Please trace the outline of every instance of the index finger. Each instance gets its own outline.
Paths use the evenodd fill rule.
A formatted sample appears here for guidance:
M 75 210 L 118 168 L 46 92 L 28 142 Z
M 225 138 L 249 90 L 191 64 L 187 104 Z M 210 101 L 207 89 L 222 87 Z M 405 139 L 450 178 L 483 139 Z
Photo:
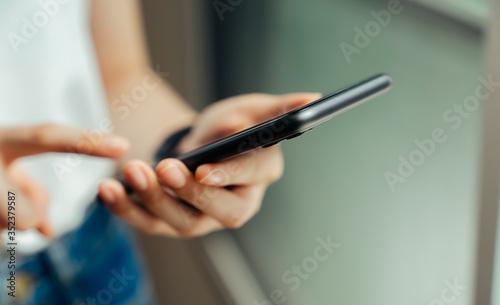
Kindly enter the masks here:
M 6 159 L 11 161 L 17 158 L 37 154 L 48 152 L 60 152 L 77 153 L 95 156 L 106 157 L 121 157 L 129 148 L 128 140 L 120 136 L 96 132 L 69 127 L 51 124 L 45 124 L 43 125 L 25 127 L 7 128 L 2 130 L 0 138 L 0 145 L 2 149 L 2 156 Z

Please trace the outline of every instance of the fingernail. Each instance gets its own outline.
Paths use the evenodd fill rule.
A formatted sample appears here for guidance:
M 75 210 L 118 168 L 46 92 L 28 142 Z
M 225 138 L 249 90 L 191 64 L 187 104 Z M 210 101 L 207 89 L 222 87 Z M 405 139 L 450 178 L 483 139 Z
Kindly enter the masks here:
M 144 174 L 143 173 L 139 168 L 134 166 L 135 167 L 130 168 L 129 173 L 131 174 L 134 184 L 134 186 L 137 190 L 142 191 L 146 190 L 146 189 L 148 185 L 147 180 Z
M 182 172 L 178 167 L 178 166 L 174 164 L 170 164 L 162 170 L 161 173 L 166 181 L 169 185 L 170 186 L 176 188 L 181 188 L 185 186 L 186 182 L 186 178 Z
M 48 239 L 52 239 L 54 236 L 54 232 L 52 227 L 48 219 L 49 218 L 46 218 L 39 227 L 38 230 Z
M 111 190 L 109 188 L 111 187 L 104 185 L 100 193 L 101 195 L 101 196 L 107 204 L 113 204 L 115 200 L 115 197 Z
M 123 150 L 128 148 L 129 144 L 128 140 L 125 138 L 121 136 L 113 135 L 106 135 L 103 141 L 103 145 L 110 149 Z
M 201 178 L 200 183 L 212 185 L 217 185 L 222 183 L 225 179 L 225 175 L 219 170 L 212 170 L 209 174 L 202 179 Z

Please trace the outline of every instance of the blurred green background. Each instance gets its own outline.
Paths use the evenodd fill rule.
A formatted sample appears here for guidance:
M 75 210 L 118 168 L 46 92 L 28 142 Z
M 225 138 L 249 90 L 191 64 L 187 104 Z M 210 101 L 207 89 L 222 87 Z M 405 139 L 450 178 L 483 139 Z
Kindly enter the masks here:
M 487 11 L 485 1 L 436 1 L 430 4 L 434 9 L 402 1 L 403 11 L 392 18 L 360 53 L 352 55 L 352 61 L 348 63 L 340 48 L 342 41 L 354 45 L 355 27 L 363 28 L 375 18 L 369 12 L 387 9 L 388 1 L 360 0 L 338 1 L 261 0 L 244 1 L 221 21 L 215 16 L 217 44 L 216 66 L 218 74 L 218 98 L 249 92 L 282 93 L 300 91 L 330 93 L 379 72 L 392 74 L 394 86 L 391 91 L 330 121 L 303 136 L 281 144 L 287 161 L 284 177 L 269 190 L 260 213 L 235 235 L 268 295 L 275 289 L 282 289 L 289 304 L 431 304 L 438 301 L 449 280 L 466 286 L 452 304 L 470 304 L 473 296 L 475 253 L 481 109 L 472 112 L 455 131 L 442 115 L 475 93 L 483 62 L 482 30 L 477 17 Z M 406 158 L 419 147 L 413 141 L 428 139 L 435 128 L 443 129 L 447 138 L 404 182 L 396 184 L 394 193 L 383 176 L 386 171 L 397 173 L 400 155 Z M 312 254 L 318 243 L 315 239 L 328 237 L 341 246 L 292 292 L 291 285 L 282 281 L 283 274 Z M 469 15 L 456 14 L 470 7 Z M 449 8 L 451 18 L 440 13 Z

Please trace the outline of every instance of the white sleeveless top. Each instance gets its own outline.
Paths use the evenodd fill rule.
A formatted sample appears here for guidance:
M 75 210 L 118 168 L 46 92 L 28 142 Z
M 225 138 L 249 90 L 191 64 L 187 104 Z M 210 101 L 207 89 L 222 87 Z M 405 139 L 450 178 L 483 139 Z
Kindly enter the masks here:
M 89 13 L 89 2 L 85 0 L 23 0 L 21 1 L 0 1 L 0 73 L 0 126 L 23 126 L 47 123 L 53 123 L 105 132 L 109 122 L 109 115 L 107 105 L 90 34 Z M 51 153 L 19 159 L 20 166 L 49 192 L 50 199 L 48 210 L 49 218 L 57 236 L 76 228 L 82 223 L 85 210 L 96 194 L 98 181 L 113 174 L 115 166 L 113 161 L 73 154 Z M 22 253 L 34 253 L 44 248 L 49 242 L 35 230 L 17 232 L 18 251 Z M 2 238 L 6 238 L 5 231 Z

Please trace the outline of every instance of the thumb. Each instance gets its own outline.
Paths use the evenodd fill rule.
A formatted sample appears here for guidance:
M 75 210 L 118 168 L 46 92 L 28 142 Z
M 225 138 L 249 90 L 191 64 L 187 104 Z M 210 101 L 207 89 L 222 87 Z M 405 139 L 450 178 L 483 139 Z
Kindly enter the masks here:
M 12 128 L 4 128 L 0 129 L 0 152 L 7 165 L 14 160 L 21 157 L 50 152 L 58 152 L 77 153 L 101 157 L 118 158 L 125 154 L 128 150 L 129 144 L 127 139 L 120 136 L 93 131 L 83 130 L 64 126 L 48 124 L 43 125 Z
M 280 115 L 291 111 L 306 105 L 322 97 L 322 93 L 308 93 L 305 92 L 301 93 L 293 93 L 285 94 L 280 96 L 277 102 L 282 112 Z
M 291 93 L 280 95 L 273 95 L 273 102 L 265 104 L 260 107 L 260 112 L 261 113 L 257 114 L 259 123 L 279 116 L 296 109 L 306 105 L 309 103 L 322 97 L 322 93 L 310 93 L 305 92 L 301 93 Z

